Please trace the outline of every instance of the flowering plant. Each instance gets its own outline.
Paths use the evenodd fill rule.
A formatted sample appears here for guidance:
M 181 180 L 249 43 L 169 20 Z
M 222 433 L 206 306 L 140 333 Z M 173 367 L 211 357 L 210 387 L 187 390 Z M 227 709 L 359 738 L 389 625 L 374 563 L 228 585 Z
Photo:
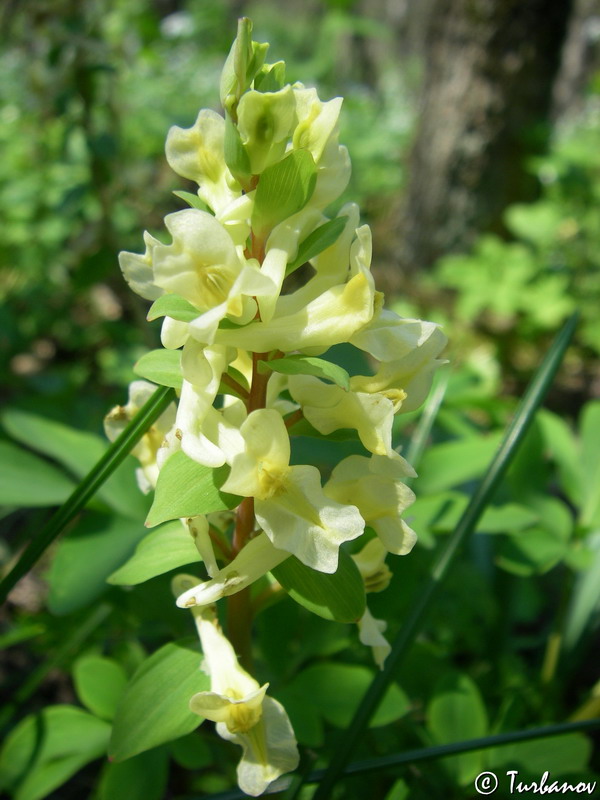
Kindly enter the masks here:
M 376 291 L 370 271 L 372 234 L 352 202 L 331 218 L 325 212 L 347 187 L 351 159 L 337 137 L 342 98 L 322 102 L 314 89 L 285 82 L 285 63 L 265 63 L 268 45 L 252 41 L 250 20 L 243 19 L 222 74 L 220 88 L 225 117 L 204 108 L 191 129 L 171 128 L 166 143 L 167 160 L 176 173 L 198 184 L 197 195 L 184 193 L 191 207 L 166 216 L 165 223 L 171 242 L 166 244 L 145 233 L 145 254 L 120 253 L 120 266 L 131 289 L 152 303 L 148 319 L 162 318 L 162 349 L 146 354 L 136 366 L 141 378 L 176 388 L 179 401 L 165 412 L 136 447 L 140 488 L 156 492 L 146 525 L 181 519 L 182 526 L 152 540 L 163 548 L 163 571 L 198 561 L 199 576 L 182 575 L 173 581 L 178 607 L 192 610 L 204 654 L 203 668 L 211 687 L 188 697 L 191 713 L 216 722 L 218 735 L 242 747 L 237 780 L 246 794 L 260 795 L 274 779 L 298 765 L 298 749 L 286 711 L 252 675 L 251 621 L 264 602 L 287 592 L 300 603 L 330 619 L 357 623 L 360 641 L 372 647 L 375 661 L 381 667 L 389 650 L 382 622 L 373 618 L 365 604 L 365 591 L 383 591 L 391 579 L 385 556 L 408 554 L 417 538 L 402 516 L 415 498 L 405 482 L 415 471 L 392 445 L 393 415 L 416 409 L 424 400 L 446 339 L 435 324 L 401 317 L 383 309 L 383 295 Z M 300 434 L 328 440 L 338 431 L 346 434 L 354 450 L 328 471 L 299 461 L 294 442 Z M 114 439 L 153 387 L 136 380 L 127 405 L 113 410 L 106 419 L 107 434 Z M 352 374 L 327 357 L 332 346 L 347 343 L 374 367 L 368 374 Z M 225 636 L 214 604 L 227 597 Z M 131 579 L 131 563 L 110 579 L 121 584 Z M 350 555 L 342 545 L 359 540 Z

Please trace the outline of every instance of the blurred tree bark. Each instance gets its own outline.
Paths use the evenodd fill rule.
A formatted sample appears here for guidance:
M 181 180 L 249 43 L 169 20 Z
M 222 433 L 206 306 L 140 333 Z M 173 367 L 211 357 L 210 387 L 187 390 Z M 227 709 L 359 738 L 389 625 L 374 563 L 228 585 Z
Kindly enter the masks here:
M 400 266 L 407 271 L 428 267 L 443 253 L 466 248 L 480 230 L 502 232 L 502 213 L 508 204 L 534 198 L 537 183 L 524 169 L 526 158 L 544 151 L 549 139 L 553 84 L 558 70 L 572 6 L 571 0 L 435 0 L 425 41 L 426 68 L 420 121 L 409 165 L 409 182 L 401 222 Z

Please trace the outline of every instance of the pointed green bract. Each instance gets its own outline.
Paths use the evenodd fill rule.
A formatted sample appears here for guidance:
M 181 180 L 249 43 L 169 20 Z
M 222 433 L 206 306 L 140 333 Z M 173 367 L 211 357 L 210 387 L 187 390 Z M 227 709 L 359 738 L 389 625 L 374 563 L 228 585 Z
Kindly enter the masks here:
M 167 316 L 179 321 L 189 322 L 198 317 L 200 312 L 188 301 L 178 295 L 172 294 L 163 294 L 153 303 L 148 312 L 147 319 L 152 321 L 161 317 Z
M 348 391 L 350 387 L 350 377 L 347 371 L 336 364 L 321 358 L 301 355 L 292 355 L 269 361 L 258 361 L 262 371 L 272 371 L 288 375 L 295 375 L 302 374 L 315 376 L 332 382 Z
M 261 177 L 256 192 L 252 223 L 262 238 L 280 222 L 301 210 L 308 202 L 314 190 L 316 181 L 316 166 L 311 154 L 306 150 L 297 150 L 291 152 L 280 161 L 266 168 Z
M 302 241 L 299 246 L 297 256 L 290 262 L 286 265 L 286 276 L 290 274 L 305 263 L 318 255 L 336 242 L 340 236 L 346 225 L 347 219 L 343 216 L 330 220 L 317 228 Z
M 175 388 L 176 389 L 181 389 L 183 378 L 181 372 L 181 351 L 177 350 L 168 350 L 164 348 L 151 351 L 145 354 L 138 360 L 134 366 L 134 372 L 141 377 L 158 384 Z
M 144 537 L 137 547 L 135 552 L 125 564 L 110 575 L 107 579 L 109 583 L 119 585 L 135 585 L 179 567 L 198 562 L 200 558 L 196 547 L 188 530 L 178 520 L 162 525 L 156 530 Z
M 216 469 L 199 464 L 180 451 L 171 456 L 165 463 L 159 475 L 154 501 L 145 523 L 147 527 L 152 527 L 161 523 L 178 518 L 191 517 L 212 512 L 234 508 L 242 498 L 219 491 L 227 477 L 229 469 L 225 466 Z

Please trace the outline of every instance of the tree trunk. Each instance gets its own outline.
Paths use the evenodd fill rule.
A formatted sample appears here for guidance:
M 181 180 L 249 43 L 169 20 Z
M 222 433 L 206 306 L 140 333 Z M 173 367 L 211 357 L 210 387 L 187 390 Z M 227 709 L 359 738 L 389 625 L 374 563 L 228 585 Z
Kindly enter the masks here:
M 527 157 L 543 152 L 548 140 L 552 90 L 571 9 L 571 0 L 436 0 L 426 48 L 427 62 L 420 124 L 411 157 L 407 201 L 402 217 L 400 255 L 401 266 L 408 271 L 429 266 L 443 253 L 465 249 L 480 230 L 502 232 L 502 213 L 508 204 L 534 198 L 537 184 L 524 169 Z

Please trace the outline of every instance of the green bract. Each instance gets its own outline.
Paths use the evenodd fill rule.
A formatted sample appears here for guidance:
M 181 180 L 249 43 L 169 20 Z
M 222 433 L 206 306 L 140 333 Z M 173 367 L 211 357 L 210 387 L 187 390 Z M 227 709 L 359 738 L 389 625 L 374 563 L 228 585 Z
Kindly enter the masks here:
M 424 400 L 446 339 L 434 323 L 403 319 L 386 310 L 371 274 L 371 233 L 351 203 L 330 220 L 323 210 L 344 191 L 351 171 L 348 152 L 337 140 L 342 98 L 322 102 L 315 89 L 285 82 L 284 62 L 265 64 L 267 46 L 251 41 L 251 22 L 243 19 L 220 80 L 224 116 L 202 109 L 191 129 L 170 128 L 166 148 L 168 162 L 179 175 L 198 184 L 197 196 L 179 193 L 192 207 L 166 216 L 167 245 L 145 233 L 145 254 L 121 253 L 120 265 L 131 288 L 153 304 L 147 318 L 163 318 L 161 338 L 165 349 L 145 354 L 135 367 L 141 377 L 177 389 L 178 405 L 167 410 L 136 448 L 143 490 L 156 492 L 145 525 L 152 526 L 178 519 L 142 540 L 128 562 L 110 576 L 111 583 L 137 583 L 183 565 L 202 561 L 201 574 L 174 579 L 178 607 L 191 609 L 201 641 L 209 687 L 186 698 L 193 713 L 216 722 L 219 736 L 242 747 L 237 779 L 244 792 L 256 796 L 299 762 L 294 735 L 285 709 L 251 675 L 251 621 L 265 592 L 276 599 L 288 594 L 308 610 L 329 620 L 357 624 L 360 642 L 372 648 L 374 660 L 382 668 L 390 649 L 383 633 L 386 624 L 370 615 L 364 593 L 384 591 L 391 578 L 385 556 L 409 553 L 417 536 L 400 517 L 416 498 L 405 482 L 415 471 L 392 447 L 393 415 L 415 409 Z M 117 758 L 126 758 L 170 737 L 152 726 L 161 723 L 169 735 L 182 735 L 196 726 L 180 696 L 194 683 L 192 651 L 166 648 L 153 656 L 152 671 L 135 674 L 117 711 L 111 750 Z M 325 477 L 315 464 L 294 461 L 294 425 L 304 418 L 304 426 L 324 437 L 349 428 L 363 454 L 346 457 Z M 327 359 L 329 347 L 348 342 L 372 358 L 373 374 L 356 375 Z M 134 383 L 128 406 L 114 410 L 107 419 L 107 432 L 113 437 L 152 387 L 142 381 Z M 285 278 L 305 264 L 307 277 L 288 293 Z M 227 631 L 222 631 L 213 604 L 227 597 Z M 173 710 L 155 683 L 158 677 L 174 689 Z M 183 672 L 175 685 L 165 670 L 172 661 Z M 146 702 L 155 707 L 144 727 L 139 717 Z M 360 539 L 352 557 L 341 547 Z

